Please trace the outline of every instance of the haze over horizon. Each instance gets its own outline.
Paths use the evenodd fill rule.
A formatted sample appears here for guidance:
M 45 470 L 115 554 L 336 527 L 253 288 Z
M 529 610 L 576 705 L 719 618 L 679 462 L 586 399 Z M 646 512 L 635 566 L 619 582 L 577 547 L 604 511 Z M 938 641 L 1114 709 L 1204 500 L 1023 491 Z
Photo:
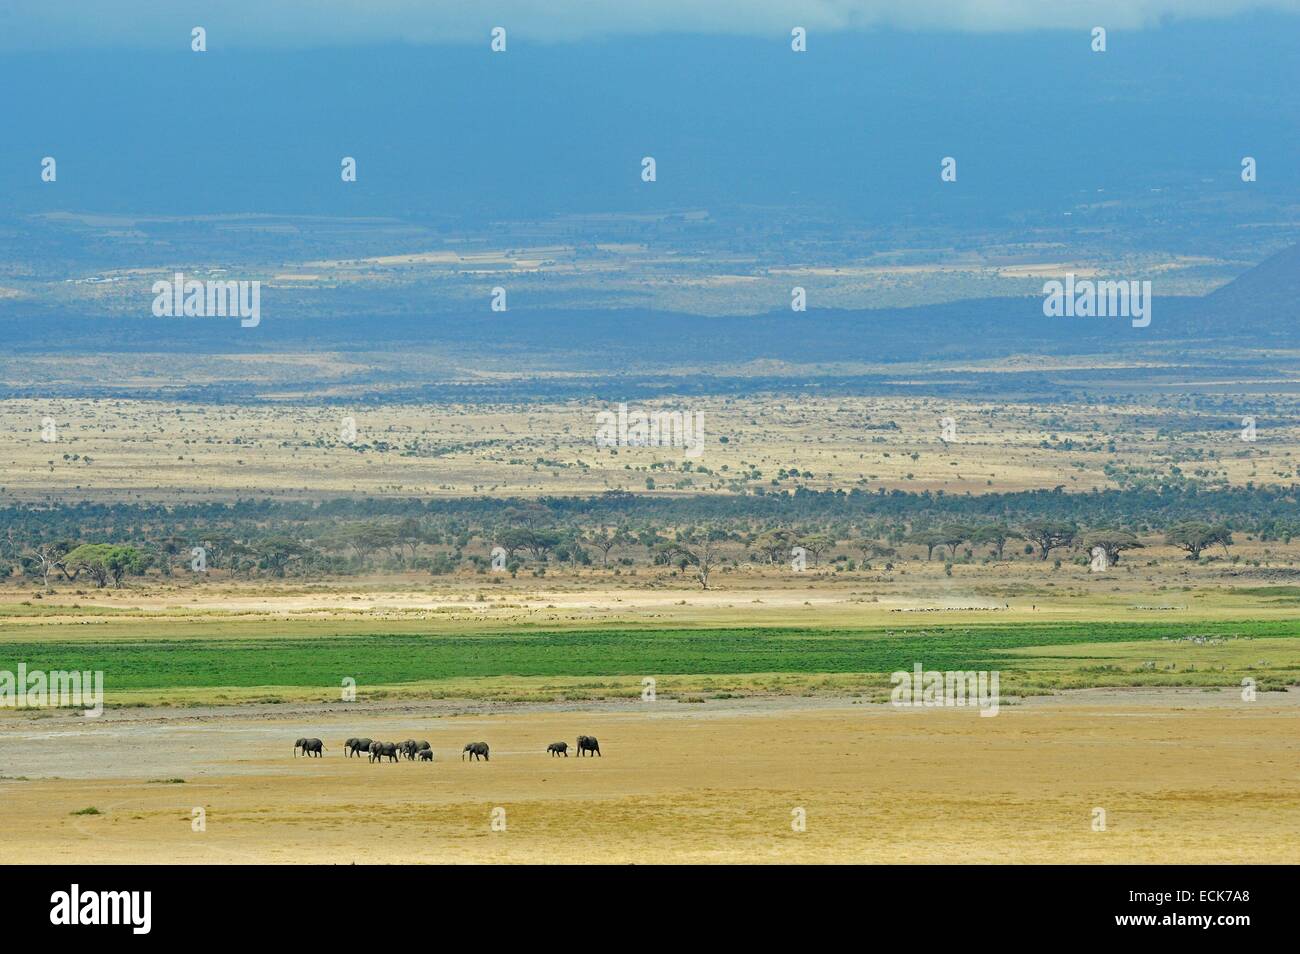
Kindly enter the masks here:
M 627 30 L 539 44 L 505 12 L 509 52 L 490 53 L 487 14 L 472 38 L 389 36 L 373 28 L 383 11 L 337 44 L 305 49 L 331 18 L 305 18 L 281 46 L 257 25 L 284 6 L 255 5 L 258 15 L 226 25 L 231 8 L 195 19 L 184 5 L 147 19 L 150 29 L 120 38 L 110 18 L 85 7 L 72 21 L 32 4 L 12 7 L 0 36 L 25 38 L 0 58 L 0 82 L 14 91 L 0 163 L 7 208 L 24 214 L 56 210 L 191 215 L 233 212 L 493 218 L 740 205 L 777 205 L 883 223 L 904 216 L 936 217 L 966 227 L 1023 216 L 1059 217 L 1081 201 L 1234 189 L 1241 155 L 1258 156 L 1261 171 L 1249 197 L 1289 206 L 1300 203 L 1300 103 L 1278 92 L 1300 77 L 1297 4 L 1200 3 L 1196 19 L 1170 19 L 1178 3 L 1139 4 L 1141 27 L 1126 27 L 1121 4 L 1101 5 L 1090 19 L 1110 24 L 1105 54 L 1090 51 L 1088 26 L 1038 30 L 1032 4 L 1003 4 L 1005 29 L 985 17 L 989 32 L 896 28 L 880 3 L 809 5 L 805 12 L 864 11 L 841 26 L 809 24 L 808 53 L 791 54 L 789 28 L 738 15 L 731 31 L 694 25 L 664 36 L 628 13 Z M 959 157 L 959 188 L 943 190 L 934 169 L 942 156 Z M 638 162 L 650 153 L 661 169 L 653 190 L 640 187 Z M 358 158 L 358 182 L 338 188 L 338 162 L 343 154 Z M 49 154 L 60 160 L 57 188 L 41 182 L 36 163 Z M 190 26 L 207 20 L 208 52 L 190 52 Z M 978 4 L 933 4 L 957 14 Z

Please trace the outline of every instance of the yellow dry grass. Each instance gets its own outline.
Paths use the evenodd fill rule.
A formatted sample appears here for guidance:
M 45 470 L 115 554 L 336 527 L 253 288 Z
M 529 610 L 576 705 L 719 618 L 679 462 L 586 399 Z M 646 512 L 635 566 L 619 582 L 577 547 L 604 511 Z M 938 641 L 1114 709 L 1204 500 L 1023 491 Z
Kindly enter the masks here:
M 437 719 L 418 712 L 341 716 L 323 711 L 268 722 L 242 717 L 102 726 L 59 740 L 67 773 L 92 777 L 2 782 L 7 861 L 40 863 L 509 862 L 1263 863 L 1293 861 L 1300 846 L 1300 708 L 1284 701 L 1243 704 L 1197 693 L 1088 694 L 1004 708 L 992 719 L 970 710 L 901 710 L 883 706 L 812 707 L 792 700 L 769 706 L 659 704 L 618 710 L 502 712 Z M 338 741 L 361 730 L 383 736 L 429 738 L 439 754 L 435 764 L 374 764 L 342 757 Z M 580 732 L 598 735 L 605 755 L 599 759 L 550 759 L 544 746 Z M 292 759 L 292 739 L 309 728 L 326 740 L 326 758 Z M 494 755 L 490 763 L 460 762 L 456 753 L 465 741 L 488 739 Z M 206 811 L 206 832 L 192 831 L 193 809 Z M 806 812 L 807 831 L 792 830 L 795 809 Z M 505 831 L 492 830 L 493 809 L 504 809 Z M 1104 810 L 1106 831 L 1093 831 L 1096 808 Z M 102 815 L 73 815 L 93 805 Z

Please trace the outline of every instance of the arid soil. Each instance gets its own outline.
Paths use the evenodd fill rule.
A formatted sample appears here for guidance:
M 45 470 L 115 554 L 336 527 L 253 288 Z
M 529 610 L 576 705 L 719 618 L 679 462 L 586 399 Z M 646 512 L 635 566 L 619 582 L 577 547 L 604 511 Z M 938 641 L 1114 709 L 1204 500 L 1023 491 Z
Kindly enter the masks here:
M 80 863 L 385 862 L 887 862 L 1270 863 L 1300 858 L 1300 693 L 1266 693 L 1248 704 L 1231 692 L 1091 690 L 1006 704 L 990 719 L 971 709 L 904 709 L 832 699 L 781 698 L 676 702 L 546 705 L 451 703 L 108 710 L 100 719 L 9 711 L 0 722 L 0 825 L 7 861 Z M 344 757 L 342 741 L 349 736 L 428 739 L 437 753 L 434 763 L 374 764 Z M 548 758 L 545 746 L 583 734 L 599 736 L 602 758 Z M 320 736 L 327 746 L 322 759 L 293 758 L 293 741 L 300 736 Z M 482 739 L 492 746 L 490 763 L 460 761 L 461 746 Z M 206 830 L 194 831 L 195 809 L 203 809 Z M 793 830 L 800 808 L 807 830 Z M 1106 830 L 1094 830 L 1101 809 Z

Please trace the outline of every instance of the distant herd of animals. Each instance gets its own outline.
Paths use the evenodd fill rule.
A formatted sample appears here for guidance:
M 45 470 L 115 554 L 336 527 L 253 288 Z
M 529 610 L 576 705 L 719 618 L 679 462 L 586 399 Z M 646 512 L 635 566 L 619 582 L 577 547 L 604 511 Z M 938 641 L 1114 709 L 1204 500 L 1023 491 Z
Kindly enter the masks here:
M 434 753 L 429 742 L 409 739 L 402 742 L 386 742 L 364 738 L 350 738 L 344 743 L 345 757 L 368 756 L 371 763 L 387 759 L 394 763 L 403 758 L 413 761 L 433 762 Z M 307 757 L 323 757 L 324 745 L 320 738 L 299 738 L 294 745 L 294 758 L 301 751 Z M 602 756 L 598 741 L 594 736 L 580 735 L 577 739 L 576 749 L 578 756 L 589 755 Z M 463 761 L 467 753 L 472 761 L 480 760 L 489 761 L 489 745 L 484 742 L 472 742 L 465 745 L 461 755 Z M 568 757 L 569 745 L 564 740 L 548 744 L 546 752 L 553 757 Z

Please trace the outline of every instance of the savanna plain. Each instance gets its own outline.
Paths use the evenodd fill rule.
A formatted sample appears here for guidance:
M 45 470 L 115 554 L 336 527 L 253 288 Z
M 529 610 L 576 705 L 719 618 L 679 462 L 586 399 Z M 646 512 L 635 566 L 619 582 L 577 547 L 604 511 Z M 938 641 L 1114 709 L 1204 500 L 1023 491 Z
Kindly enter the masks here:
M 74 575 L 17 562 L 0 590 L 0 669 L 103 671 L 104 713 L 91 719 L 72 707 L 0 709 L 0 809 L 8 862 L 615 862 L 888 862 L 1270 863 L 1293 860 L 1300 841 L 1300 545 L 1287 531 L 1236 533 L 1190 552 L 1184 536 L 1138 521 L 1100 573 L 1078 537 L 1042 553 L 1027 530 L 999 543 L 971 529 L 831 519 L 818 524 L 754 519 L 720 537 L 705 580 L 682 516 L 589 520 L 590 529 L 543 538 L 574 473 L 591 493 L 630 493 L 688 509 L 694 494 L 752 499 L 754 484 L 789 500 L 803 492 L 944 490 L 960 496 L 1028 492 L 1142 493 L 1144 479 L 1175 480 L 1195 466 L 1203 486 L 1228 495 L 1267 475 L 1292 474 L 1290 431 L 1251 446 L 1209 424 L 1180 442 L 1113 424 L 1126 416 L 1053 408 L 1016 410 L 1014 433 L 978 427 L 967 441 L 934 438 L 937 403 L 899 399 L 832 415 L 757 401 L 730 405 L 733 438 L 703 475 L 668 449 L 631 448 L 594 471 L 578 437 L 558 462 L 553 408 L 533 408 L 533 432 L 515 410 L 434 409 L 426 417 L 452 430 L 446 472 L 489 473 L 518 497 L 481 529 L 389 537 L 385 516 L 364 521 L 378 543 L 316 531 L 287 558 L 284 543 L 214 541 L 211 527 L 178 531 L 185 546 L 165 546 L 148 509 L 104 533 L 155 541 L 155 557 L 96 581 L 90 564 Z M 147 440 L 129 427 L 96 427 L 90 464 L 63 457 L 41 469 L 25 447 L 7 476 L 26 496 L 77 499 L 85 469 L 141 474 L 140 454 L 158 461 L 143 500 L 184 501 L 183 477 L 166 484 L 175 448 L 211 456 L 209 496 L 230 501 L 235 461 L 254 460 L 259 444 L 282 449 L 295 417 L 224 408 L 240 436 L 218 440 L 214 414 L 185 405 L 163 414 L 112 402 L 95 413 L 159 423 Z M 386 443 L 358 448 L 302 440 L 278 471 L 290 496 L 327 501 L 357 459 L 411 460 Z M 892 672 L 925 670 L 998 672 L 997 710 L 891 705 Z M 429 740 L 433 761 L 374 762 L 344 753 L 348 737 Z M 189 542 L 210 542 L 213 566 L 192 573 Z M 852 429 L 872 417 L 887 441 L 854 443 Z M 513 543 L 508 572 L 489 569 L 493 542 Z M 481 488 L 446 478 L 443 495 L 462 504 Z M 295 739 L 321 738 L 322 758 L 300 757 Z M 803 540 L 812 551 L 797 571 L 783 549 Z M 598 737 L 601 756 L 578 757 L 577 735 Z M 465 744 L 488 741 L 490 761 L 464 760 Z M 466 436 L 513 429 L 508 448 Z M 997 417 L 974 405 L 959 409 L 962 420 Z

